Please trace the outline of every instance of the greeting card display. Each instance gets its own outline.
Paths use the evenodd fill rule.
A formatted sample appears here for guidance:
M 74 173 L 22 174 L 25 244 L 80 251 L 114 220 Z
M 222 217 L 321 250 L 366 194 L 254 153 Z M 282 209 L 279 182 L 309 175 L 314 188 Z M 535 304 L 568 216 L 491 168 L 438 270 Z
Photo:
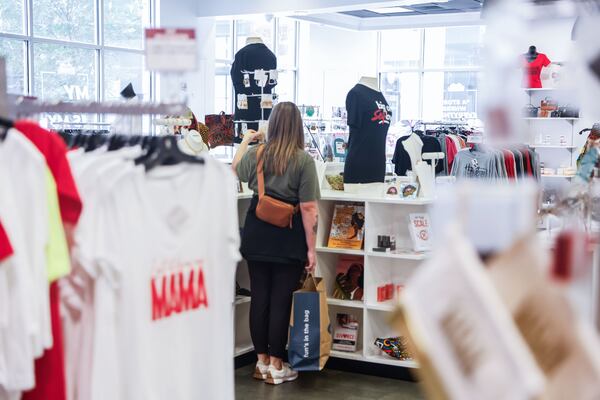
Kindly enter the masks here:
M 335 206 L 331 228 L 327 247 L 336 248 L 354 249 L 358 250 L 362 249 L 364 236 L 365 210 L 364 206 L 348 204 L 339 204 Z
M 428 213 L 411 213 L 409 216 L 409 228 L 413 245 L 413 249 L 416 251 L 426 251 L 431 250 L 431 240 L 430 219 Z

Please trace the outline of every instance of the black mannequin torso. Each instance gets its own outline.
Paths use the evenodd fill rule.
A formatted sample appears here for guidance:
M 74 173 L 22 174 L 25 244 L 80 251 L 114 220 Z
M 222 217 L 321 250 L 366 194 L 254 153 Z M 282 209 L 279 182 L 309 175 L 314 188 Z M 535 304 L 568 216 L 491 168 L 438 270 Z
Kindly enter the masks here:
M 537 50 L 535 46 L 530 46 L 528 51 L 525 55 L 526 60 L 531 63 L 532 62 L 536 59 L 538 55 Z

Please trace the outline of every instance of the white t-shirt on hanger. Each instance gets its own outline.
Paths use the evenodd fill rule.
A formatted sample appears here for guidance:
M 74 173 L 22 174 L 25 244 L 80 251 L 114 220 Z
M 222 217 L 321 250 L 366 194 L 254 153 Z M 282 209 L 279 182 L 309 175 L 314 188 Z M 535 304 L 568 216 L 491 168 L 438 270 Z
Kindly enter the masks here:
M 122 176 L 102 199 L 97 210 L 93 234 L 81 245 L 82 259 L 87 261 L 86 269 L 98 277 L 95 284 L 102 286 L 100 297 L 96 296 L 96 313 L 101 312 L 102 341 L 95 343 L 92 389 L 92 399 L 138 400 L 170 399 L 175 400 L 200 399 L 234 399 L 233 362 L 233 308 L 236 265 L 240 258 L 235 180 L 230 168 L 207 156 L 204 165 L 183 164 L 167 167 L 159 167 L 147 173 L 139 168 Z
M 9 293 L 0 297 L 10 298 L 9 313 L 6 326 L 0 326 L 0 357 L 4 360 L 0 365 L 6 365 L 6 371 L 0 370 L 0 384 L 8 391 L 17 391 L 32 388 L 34 384 L 34 357 L 42 356 L 43 350 L 52 344 L 52 335 L 50 323 L 48 283 L 45 250 L 48 238 L 48 217 L 46 183 L 46 165 L 44 159 L 31 142 L 15 129 L 11 129 L 0 146 L 0 212 L 0 218 L 10 238 L 15 254 L 1 266 L 5 271 Z

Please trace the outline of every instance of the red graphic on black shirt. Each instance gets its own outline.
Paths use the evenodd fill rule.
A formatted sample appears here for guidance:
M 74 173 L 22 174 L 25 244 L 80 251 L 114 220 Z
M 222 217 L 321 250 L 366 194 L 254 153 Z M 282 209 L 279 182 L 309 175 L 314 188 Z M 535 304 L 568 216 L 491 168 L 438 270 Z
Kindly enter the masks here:
M 194 310 L 198 309 L 202 307 L 208 308 L 208 300 L 203 271 L 201 262 L 195 262 L 197 263 L 187 264 L 180 268 L 169 271 L 161 275 L 153 277 L 151 281 L 152 313 L 152 320 L 155 321 L 161 319 L 170 317 L 172 315 Z
M 378 124 L 390 124 L 391 120 L 391 110 L 389 106 L 384 103 L 377 101 L 375 101 L 377 108 L 374 112 L 373 116 L 370 121 L 378 121 Z

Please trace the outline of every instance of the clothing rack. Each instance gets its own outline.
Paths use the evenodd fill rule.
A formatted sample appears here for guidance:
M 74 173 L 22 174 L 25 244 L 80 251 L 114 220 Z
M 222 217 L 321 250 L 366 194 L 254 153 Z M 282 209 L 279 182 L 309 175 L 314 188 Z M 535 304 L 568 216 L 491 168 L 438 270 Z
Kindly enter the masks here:
M 86 114 L 107 114 L 130 115 L 150 115 L 154 114 L 169 115 L 179 115 L 185 113 L 187 108 L 185 103 L 133 103 L 111 102 L 81 102 L 49 101 L 31 100 L 20 97 L 11 110 L 17 115 L 28 115 L 46 113 L 63 113 Z

